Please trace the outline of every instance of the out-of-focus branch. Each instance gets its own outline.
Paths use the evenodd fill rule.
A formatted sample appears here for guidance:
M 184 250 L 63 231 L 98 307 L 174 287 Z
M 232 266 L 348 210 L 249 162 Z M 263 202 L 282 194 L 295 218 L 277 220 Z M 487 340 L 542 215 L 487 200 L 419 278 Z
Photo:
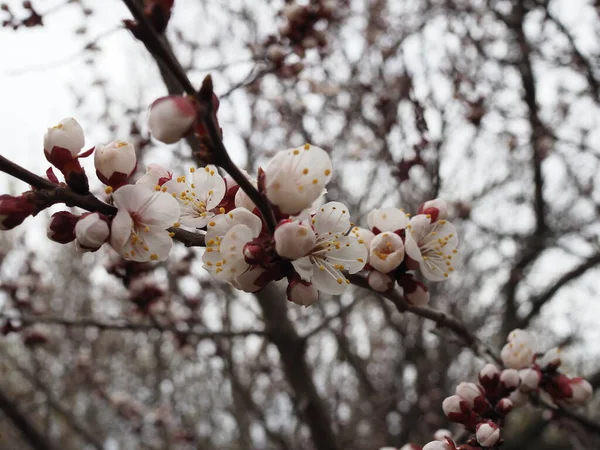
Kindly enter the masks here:
M 5 392 L 0 387 L 0 408 L 4 413 L 21 433 L 24 439 L 30 444 L 33 449 L 40 450 L 51 450 L 55 448 L 35 426 L 23 413 L 19 408 L 16 403 L 9 399 Z
M 105 322 L 90 318 L 69 319 L 52 316 L 14 316 L 6 314 L 0 314 L 0 319 L 5 319 L 18 321 L 25 325 L 45 324 L 79 328 L 84 327 L 93 327 L 103 330 L 126 331 L 143 331 L 158 330 L 162 332 L 171 332 L 193 336 L 203 340 L 225 338 L 227 339 L 245 337 L 255 335 L 261 336 L 268 333 L 263 330 L 216 331 L 196 331 L 192 329 L 186 330 L 173 326 L 164 326 L 157 322 L 153 323 L 129 323 Z
M 579 277 L 585 273 L 590 269 L 600 264 L 600 254 L 596 254 L 588 258 L 582 263 L 570 271 L 566 273 L 560 278 L 549 288 L 544 292 L 531 300 L 532 309 L 525 317 L 520 320 L 518 327 L 521 328 L 526 328 L 533 319 L 538 316 L 542 308 L 560 289 L 571 281 Z
M 314 445 L 318 450 L 334 450 L 338 448 L 338 442 L 334 432 L 332 422 L 325 403 L 318 394 L 313 378 L 312 371 L 308 364 L 305 354 L 305 342 L 297 333 L 292 323 L 287 316 L 287 302 L 278 290 L 277 286 L 272 283 L 256 295 L 261 307 L 269 338 L 279 351 L 284 372 L 294 392 L 293 401 L 299 415 L 308 426 L 311 432 Z
M 399 312 L 409 312 L 421 317 L 434 321 L 439 328 L 446 328 L 452 331 L 466 346 L 474 351 L 474 353 L 488 360 L 501 366 L 502 365 L 498 356 L 466 327 L 461 321 L 454 317 L 441 311 L 425 306 L 415 306 L 408 303 L 398 291 L 394 290 L 381 295 L 393 302 Z M 368 282 L 362 275 L 348 275 L 351 283 L 366 289 L 370 289 Z
M 51 408 L 64 418 L 71 428 L 87 442 L 95 448 L 99 450 L 103 450 L 104 446 L 100 439 L 81 425 L 73 415 L 72 412 L 59 401 L 48 387 L 44 385 L 40 379 L 21 366 L 8 352 L 3 352 L 2 357 L 10 361 L 13 366 L 37 389 L 43 392 Z

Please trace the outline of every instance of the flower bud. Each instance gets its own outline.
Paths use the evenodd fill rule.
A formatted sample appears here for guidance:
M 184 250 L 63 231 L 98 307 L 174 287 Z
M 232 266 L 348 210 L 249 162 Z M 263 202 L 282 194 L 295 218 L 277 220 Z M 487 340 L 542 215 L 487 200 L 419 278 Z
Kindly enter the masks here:
M 476 428 L 476 435 L 477 441 L 481 446 L 486 447 L 492 447 L 496 445 L 500 439 L 500 430 L 498 426 L 493 422 L 479 423 Z
M 368 276 L 368 281 L 369 285 L 374 291 L 379 292 L 386 292 L 390 290 L 394 287 L 395 283 L 394 279 L 387 274 L 382 273 L 377 271 L 371 271 Z
M 493 389 L 498 385 L 500 378 L 500 370 L 493 364 L 486 364 L 479 373 L 479 380 L 481 385 L 488 389 Z
M 460 382 L 456 389 L 456 395 L 457 395 L 467 402 L 470 408 L 475 410 L 476 412 L 480 412 L 487 409 L 488 405 L 485 396 L 485 391 L 481 387 L 474 383 Z
M 94 155 L 94 162 L 98 178 L 105 184 L 114 188 L 118 188 L 126 183 L 128 178 L 133 174 L 137 164 L 135 149 L 133 144 L 123 141 L 115 140 L 103 146 L 97 146 Z
M 110 233 L 110 229 L 105 217 L 98 213 L 88 213 L 83 215 L 82 215 L 75 226 L 75 230 L 76 242 L 78 250 L 85 252 L 91 251 L 92 252 L 96 251 L 108 240 Z
M 64 244 L 71 242 L 75 239 L 75 226 L 80 217 L 67 211 L 60 211 L 52 215 L 47 230 L 47 236 L 49 239 L 59 243 Z
M 560 348 L 556 347 L 546 352 L 542 357 L 536 360 L 537 365 L 543 370 L 555 370 L 561 365 Z
M 464 424 L 472 420 L 474 416 L 473 412 L 470 408 L 467 402 L 457 395 L 453 395 L 443 400 L 442 407 L 444 413 L 451 421 Z
M 537 389 L 541 380 L 541 372 L 534 368 L 527 368 L 519 370 L 519 375 L 521 382 L 519 388 L 522 392 L 527 393 L 533 391 Z
M 575 407 L 583 406 L 591 397 L 593 394 L 593 389 L 590 383 L 586 380 L 580 377 L 570 379 L 570 386 L 572 390 L 572 395 L 564 400 L 568 406 Z
M 452 450 L 453 447 L 447 442 L 443 442 L 438 440 L 434 441 L 432 441 L 428 443 L 424 446 L 422 450 Z
M 399 276 L 397 279 L 400 286 L 403 290 L 405 299 L 411 304 L 417 306 L 421 306 L 426 304 L 429 302 L 430 296 L 427 288 L 422 282 L 415 279 L 412 275 L 405 274 Z
M 514 369 L 504 369 L 500 375 L 500 381 L 502 385 L 505 389 L 509 389 L 509 390 L 518 388 L 520 381 L 519 372 Z
M 276 252 L 279 256 L 293 260 L 303 257 L 313 249 L 316 243 L 316 235 L 310 226 L 298 221 L 289 221 L 282 221 L 277 227 L 274 233 L 275 245 Z
M 27 196 L 21 195 L 17 197 L 5 194 L 1 194 L 0 197 L 0 230 L 7 230 L 12 229 L 21 224 L 24 220 L 35 212 L 35 206 L 29 200 Z
M 448 208 L 446 202 L 440 199 L 435 199 L 426 202 L 421 205 L 418 210 L 417 214 L 423 214 L 431 216 L 431 222 L 434 222 L 439 219 L 440 220 L 446 219 L 448 216 Z
M 318 290 L 312 284 L 299 279 L 294 279 L 289 282 L 287 290 L 287 296 L 288 300 L 298 305 L 307 307 L 315 303 L 318 298 Z
M 82 128 L 76 120 L 72 118 L 67 118 L 62 120 L 59 124 L 49 129 L 44 136 L 44 150 L 47 156 L 51 155 L 58 149 L 62 149 L 68 151 L 71 158 L 76 158 L 83 147 L 85 142 L 84 134 Z
M 439 441 L 446 442 L 446 438 L 451 438 L 452 434 L 450 430 L 444 429 L 438 429 L 434 434 L 433 436 L 435 440 Z
M 537 349 L 537 345 L 533 336 L 529 333 L 519 329 L 515 329 L 508 336 L 507 343 L 503 348 L 500 355 L 505 367 L 515 369 L 521 369 L 527 367 L 532 364 Z
M 149 114 L 148 123 L 149 130 L 154 138 L 166 144 L 172 144 L 177 142 L 190 132 L 197 116 L 197 109 L 196 104 L 191 98 L 182 96 L 168 96 L 159 98 L 152 103 Z
M 371 243 L 369 257 L 369 264 L 376 270 L 383 273 L 389 273 L 398 267 L 402 262 L 404 258 L 404 244 L 402 240 L 397 234 L 389 232 L 384 232 L 374 237 Z
M 505 415 L 509 413 L 513 408 L 513 402 L 508 398 L 503 398 L 498 401 L 496 408 L 500 413 Z

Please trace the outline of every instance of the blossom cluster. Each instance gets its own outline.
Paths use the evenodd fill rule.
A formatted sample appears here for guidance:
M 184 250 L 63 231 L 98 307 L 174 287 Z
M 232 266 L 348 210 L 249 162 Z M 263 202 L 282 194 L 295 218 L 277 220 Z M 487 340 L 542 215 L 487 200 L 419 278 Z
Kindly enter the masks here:
M 415 444 L 407 444 L 399 450 L 467 450 L 496 448 L 503 443 L 501 431 L 505 418 L 513 409 L 527 404 L 532 398 L 539 399 L 548 407 L 576 408 L 584 405 L 592 397 L 592 388 L 589 382 L 580 377 L 570 377 L 558 371 L 561 364 L 560 351 L 556 347 L 544 353 L 539 353 L 535 338 L 525 330 L 516 329 L 509 334 L 506 345 L 502 349 L 501 358 L 504 368 L 500 368 L 493 364 L 486 364 L 478 373 L 478 383 L 460 382 L 456 388 L 455 395 L 447 397 L 442 404 L 443 413 L 453 422 L 460 424 L 474 435 L 464 444 L 454 443 L 448 430 L 439 430 L 434 436 L 435 440 L 422 447 Z M 379 450 L 394 450 L 388 447 Z
M 414 276 L 418 268 L 423 277 L 431 281 L 445 280 L 454 270 L 458 241 L 456 230 L 448 220 L 446 203 L 438 199 L 424 203 L 412 218 L 399 208 L 374 209 L 367 217 L 367 228 L 356 227 L 351 221 L 348 207 L 339 201 L 322 204 L 327 184 L 333 176 L 332 162 L 326 150 L 309 144 L 277 152 L 256 178 L 243 174 L 256 191 L 250 193 L 242 189 L 231 175 L 222 176 L 215 165 L 188 169 L 189 173 L 178 175 L 156 164 L 149 164 L 145 174 L 134 181 L 137 164 L 136 151 L 133 144 L 118 139 L 82 152 L 85 141 L 83 130 L 74 118 L 67 118 L 48 130 L 44 138 L 44 152 L 49 162 L 64 175 L 65 183 L 78 194 L 89 195 L 88 180 L 79 160 L 93 154 L 97 178 L 104 184 L 109 203 L 116 208 L 114 215 L 93 211 L 78 215 L 64 210 L 53 214 L 48 227 L 48 238 L 63 244 L 74 242 L 79 251 L 96 251 L 106 242 L 123 258 L 139 262 L 167 260 L 178 227 L 204 239 L 203 267 L 215 278 L 246 292 L 255 292 L 271 281 L 286 279 L 288 300 L 307 307 L 316 301 L 320 292 L 341 295 L 350 283 L 349 276 L 364 270 L 371 288 L 380 292 L 391 290 L 397 283 L 403 290 L 408 302 L 419 305 L 427 303 L 429 296 L 426 285 Z M 166 144 L 174 143 L 193 132 L 201 139 L 208 137 L 204 122 L 198 120 L 198 106 L 196 100 L 180 96 L 169 96 L 157 100 L 151 105 L 148 124 L 153 137 Z M 0 224 L 5 228 L 14 227 L 36 212 L 36 203 L 26 196 L 18 197 L 3 196 L 0 200 Z M 258 198 L 266 203 L 275 218 L 270 224 L 254 202 Z M 49 168 L 48 179 L 58 187 L 64 186 Z M 214 97 L 211 110 L 214 122 L 219 101 Z

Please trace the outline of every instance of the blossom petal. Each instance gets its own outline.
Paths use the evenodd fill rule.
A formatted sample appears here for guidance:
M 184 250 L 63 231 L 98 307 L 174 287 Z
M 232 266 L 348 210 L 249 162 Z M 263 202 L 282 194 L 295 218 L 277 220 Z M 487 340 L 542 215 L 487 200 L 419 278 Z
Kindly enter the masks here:
M 314 270 L 314 267 L 311 261 L 311 257 L 306 256 L 293 261 L 292 260 L 292 264 L 295 270 L 302 279 L 303 280 L 309 282 L 312 278 Z
M 341 295 L 346 289 L 348 284 L 347 280 L 340 270 L 337 269 L 330 264 L 326 262 L 318 269 L 315 269 L 311 280 L 314 286 L 320 291 L 334 295 Z
M 372 230 L 376 228 L 381 232 L 390 231 L 397 231 L 406 228 L 410 220 L 408 215 L 401 209 L 390 207 L 386 208 L 376 209 L 369 213 L 367 219 L 368 227 Z
M 339 202 L 329 202 L 322 206 L 313 218 L 312 223 L 316 234 L 325 236 L 331 233 L 345 233 L 351 228 L 350 219 L 347 206 Z
M 347 271 L 351 274 L 354 274 L 363 269 L 367 261 L 368 256 L 368 252 L 364 244 L 358 243 L 359 240 L 352 236 L 342 236 L 338 238 L 339 246 L 331 247 L 329 249 L 325 254 L 325 259 L 333 265 L 337 265 L 339 269 Z
M 320 196 L 325 186 L 331 178 L 332 164 L 329 155 L 321 148 L 307 144 L 300 148 L 293 148 L 277 153 L 269 163 L 265 171 L 266 189 L 267 198 L 274 204 L 278 206 L 283 213 L 293 214 L 310 207 L 313 202 Z
M 206 209 L 209 210 L 214 209 L 223 199 L 226 193 L 226 184 L 222 177 L 220 176 L 216 167 L 212 165 L 208 165 L 204 169 L 200 168 L 194 172 L 192 177 L 193 181 L 193 187 L 197 193 L 199 198 L 202 198 L 206 200 Z
M 207 242 L 223 236 L 234 226 L 240 224 L 246 225 L 252 232 L 252 236 L 256 237 L 259 235 L 262 228 L 262 222 L 260 218 L 246 209 L 244 208 L 235 208 L 235 209 L 226 214 L 219 214 L 214 217 L 212 221 L 208 223 L 207 233 L 206 238 Z
M 130 215 L 126 209 L 119 209 L 116 215 L 112 220 L 111 229 L 110 245 L 121 255 L 125 245 L 131 234 L 133 223 L 133 221 Z

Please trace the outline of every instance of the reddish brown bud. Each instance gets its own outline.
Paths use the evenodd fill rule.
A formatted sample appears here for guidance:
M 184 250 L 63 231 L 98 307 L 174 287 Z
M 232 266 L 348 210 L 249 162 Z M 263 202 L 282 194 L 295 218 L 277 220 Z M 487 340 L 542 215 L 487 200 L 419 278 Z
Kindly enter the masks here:
M 16 197 L 5 194 L 0 196 L 0 230 L 7 230 L 12 229 L 21 224 L 24 220 L 35 212 L 35 206 L 29 202 L 29 198 L 23 195 Z
M 79 218 L 80 217 L 67 211 L 61 211 L 53 214 L 48 225 L 47 233 L 47 237 L 52 240 L 59 243 L 64 244 L 71 242 L 75 239 L 75 226 Z

